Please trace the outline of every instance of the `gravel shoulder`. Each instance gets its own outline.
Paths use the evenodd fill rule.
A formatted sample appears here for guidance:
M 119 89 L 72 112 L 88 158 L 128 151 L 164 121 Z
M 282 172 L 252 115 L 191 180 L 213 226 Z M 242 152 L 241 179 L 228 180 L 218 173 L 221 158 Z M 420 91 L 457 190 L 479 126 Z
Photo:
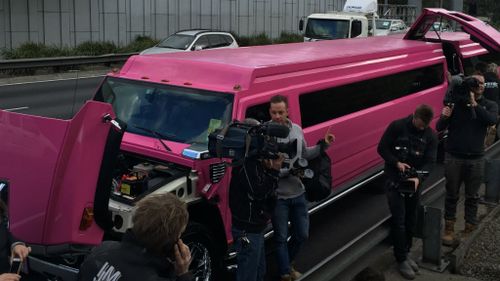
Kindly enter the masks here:
M 414 280 L 419 281 L 500 281 L 500 205 L 493 206 L 480 204 L 478 214 L 481 220 L 479 229 L 468 238 L 462 238 L 461 246 L 455 247 L 442 247 L 443 259 L 450 259 L 454 256 L 459 255 L 460 248 L 464 248 L 464 245 L 468 245 L 464 251 L 463 258 L 456 269 L 449 266 L 442 272 L 437 272 L 421 267 L 419 273 Z M 396 262 L 393 256 L 392 247 L 389 247 L 384 253 L 377 258 L 367 270 L 356 277 L 353 281 L 394 281 L 405 280 L 399 273 L 397 269 Z M 421 265 L 422 249 L 422 239 L 415 239 L 414 244 L 410 256 Z M 457 223 L 455 229 L 458 236 L 461 237 L 461 232 L 464 228 L 463 215 L 463 200 L 459 202 L 457 213 Z M 444 207 L 444 197 L 439 204 L 440 208 Z

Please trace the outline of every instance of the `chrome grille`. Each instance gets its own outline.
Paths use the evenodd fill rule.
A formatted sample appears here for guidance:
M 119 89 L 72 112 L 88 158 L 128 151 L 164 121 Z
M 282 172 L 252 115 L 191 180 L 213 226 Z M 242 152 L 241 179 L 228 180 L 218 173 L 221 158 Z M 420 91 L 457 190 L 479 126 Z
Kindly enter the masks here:
M 226 166 L 225 163 L 213 163 L 215 164 L 210 164 L 209 168 L 210 170 L 210 176 L 211 182 L 215 184 L 216 183 L 220 182 L 220 181 L 224 176 L 226 170 Z

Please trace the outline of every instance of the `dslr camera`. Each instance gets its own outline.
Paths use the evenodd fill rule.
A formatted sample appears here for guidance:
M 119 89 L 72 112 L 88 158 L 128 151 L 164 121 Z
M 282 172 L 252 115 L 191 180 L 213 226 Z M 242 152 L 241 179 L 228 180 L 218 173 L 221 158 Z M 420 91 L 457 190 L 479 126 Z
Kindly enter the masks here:
M 221 158 L 229 158 L 237 161 L 243 159 L 253 157 L 260 159 L 278 159 L 280 152 L 290 154 L 296 153 L 296 143 L 294 142 L 287 144 L 278 143 L 277 138 L 287 138 L 290 129 L 286 126 L 274 123 L 254 124 L 245 123 L 236 121 L 224 128 L 216 130 L 209 135 L 208 149 L 210 156 Z
M 454 86 L 450 99 L 444 102 L 446 105 L 450 105 L 450 104 L 462 106 L 463 107 L 470 106 L 471 101 L 470 98 L 470 92 L 476 89 L 480 86 L 479 82 L 476 78 L 472 77 L 465 77 L 461 84 Z

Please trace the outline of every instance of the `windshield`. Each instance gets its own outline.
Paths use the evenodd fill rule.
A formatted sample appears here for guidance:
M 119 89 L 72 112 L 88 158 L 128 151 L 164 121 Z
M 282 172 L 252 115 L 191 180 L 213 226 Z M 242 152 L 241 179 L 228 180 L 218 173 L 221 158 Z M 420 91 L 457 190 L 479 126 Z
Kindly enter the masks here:
M 190 45 L 195 37 L 190 35 L 185 35 L 173 34 L 159 43 L 156 47 L 169 48 L 175 49 L 186 50 Z
M 390 28 L 391 22 L 392 21 L 386 20 L 376 20 L 376 29 L 382 30 L 386 30 Z
M 111 103 L 118 118 L 127 123 L 127 132 L 153 137 L 161 136 L 168 140 L 190 144 L 195 143 L 207 144 L 208 140 L 208 134 L 214 130 L 227 124 L 231 119 L 233 95 L 194 89 L 140 82 L 130 80 L 108 77 L 105 81 L 96 95 L 95 100 Z
M 317 19 L 308 19 L 305 34 L 305 36 L 310 38 L 317 39 L 337 39 L 348 38 L 349 34 L 349 20 Z

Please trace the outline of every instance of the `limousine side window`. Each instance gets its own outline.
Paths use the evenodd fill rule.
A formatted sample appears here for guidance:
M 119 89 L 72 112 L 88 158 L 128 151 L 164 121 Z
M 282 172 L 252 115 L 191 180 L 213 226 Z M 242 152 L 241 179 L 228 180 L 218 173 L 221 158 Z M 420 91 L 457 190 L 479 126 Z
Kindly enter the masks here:
M 250 107 L 246 110 L 245 117 L 248 118 L 252 118 L 257 120 L 262 123 L 271 120 L 271 117 L 269 113 L 270 104 L 271 103 L 267 102 L 266 103 L 255 105 Z
M 443 83 L 444 72 L 442 63 L 430 66 L 416 69 L 399 73 L 346 85 L 330 88 L 314 92 L 305 93 L 299 96 L 300 109 L 302 118 L 302 126 L 305 128 L 336 118 L 371 107 L 439 85 Z
M 500 66 L 500 54 L 496 53 L 489 53 L 483 55 L 467 58 L 463 60 L 464 69 L 465 75 L 471 75 L 474 73 L 474 69 L 475 65 L 479 62 L 490 63 L 495 63 Z

